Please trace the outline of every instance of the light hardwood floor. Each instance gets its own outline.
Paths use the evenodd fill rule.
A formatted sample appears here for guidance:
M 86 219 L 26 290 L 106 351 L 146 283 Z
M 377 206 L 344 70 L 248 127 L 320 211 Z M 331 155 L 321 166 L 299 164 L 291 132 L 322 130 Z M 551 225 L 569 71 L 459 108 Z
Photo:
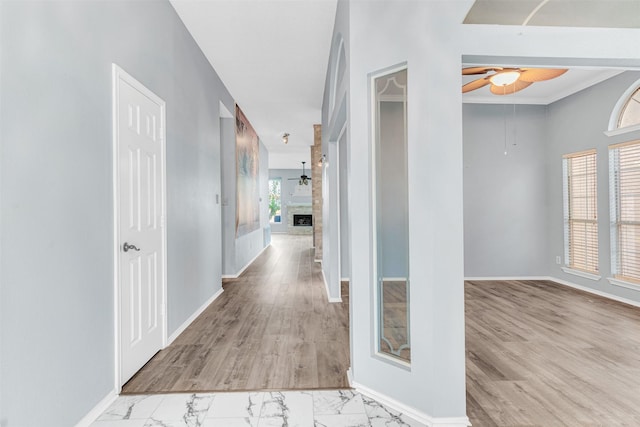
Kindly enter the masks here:
M 640 426 L 640 309 L 545 281 L 476 281 L 465 284 L 467 371 L 467 414 L 475 427 L 512 426 L 528 427 L 581 426 Z M 313 262 L 309 237 L 274 236 L 274 242 L 240 278 L 223 282 L 225 291 L 171 346 L 159 353 L 125 386 L 123 392 L 132 394 L 206 391 L 341 388 L 348 386 L 345 373 L 349 365 L 348 312 L 348 287 L 343 284 L 343 304 L 331 304 L 327 302 L 319 264 Z
M 549 282 L 539 281 L 510 281 L 506 282 L 470 282 L 466 284 L 467 409 L 472 425 L 485 427 L 498 426 L 640 426 L 640 309 Z
M 123 393 L 158 393 L 202 391 L 275 390 L 333 388 L 348 388 L 346 373 L 349 366 L 348 307 L 348 287 L 343 286 L 343 303 L 328 303 L 319 263 L 314 262 L 311 236 L 274 235 L 272 245 L 237 279 L 223 281 L 224 292 L 168 347 L 160 352 L 124 386 Z

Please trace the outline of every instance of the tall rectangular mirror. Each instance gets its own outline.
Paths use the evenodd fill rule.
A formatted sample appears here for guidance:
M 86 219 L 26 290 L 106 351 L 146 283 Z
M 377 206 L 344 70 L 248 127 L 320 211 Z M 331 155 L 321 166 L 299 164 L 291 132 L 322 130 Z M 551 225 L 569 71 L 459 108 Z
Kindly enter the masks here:
M 372 86 L 373 92 L 374 150 L 375 226 L 376 251 L 375 255 L 376 281 L 377 341 L 377 352 L 408 363 L 411 359 L 411 351 L 409 325 L 409 258 L 408 207 L 407 122 L 407 67 L 400 67 L 373 77 Z

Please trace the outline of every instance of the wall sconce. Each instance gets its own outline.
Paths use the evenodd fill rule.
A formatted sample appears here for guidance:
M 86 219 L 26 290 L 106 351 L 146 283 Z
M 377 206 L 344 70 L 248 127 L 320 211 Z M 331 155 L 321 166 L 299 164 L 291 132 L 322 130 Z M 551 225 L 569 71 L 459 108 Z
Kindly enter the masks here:
M 321 158 L 318 161 L 318 166 L 320 166 L 320 168 L 323 164 L 327 166 L 328 166 L 328 162 L 327 158 L 325 154 L 323 154 Z
M 286 143 L 287 145 L 288 141 L 290 134 L 285 132 L 282 136 L 282 140 L 285 145 Z

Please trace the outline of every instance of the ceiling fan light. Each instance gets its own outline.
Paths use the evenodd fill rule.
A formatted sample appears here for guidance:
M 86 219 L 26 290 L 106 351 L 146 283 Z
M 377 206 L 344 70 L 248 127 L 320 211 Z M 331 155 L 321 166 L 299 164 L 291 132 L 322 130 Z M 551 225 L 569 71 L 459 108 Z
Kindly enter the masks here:
M 494 75 L 489 79 L 493 85 L 500 86 L 504 86 L 511 85 L 519 79 L 520 73 L 519 71 L 504 71 L 506 72 L 501 72 Z

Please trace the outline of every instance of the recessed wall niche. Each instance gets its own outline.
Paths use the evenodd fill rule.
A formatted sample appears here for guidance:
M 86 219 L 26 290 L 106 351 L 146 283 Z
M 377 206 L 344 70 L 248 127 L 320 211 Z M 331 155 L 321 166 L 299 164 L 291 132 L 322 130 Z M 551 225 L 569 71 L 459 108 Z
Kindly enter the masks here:
M 377 341 L 376 346 L 378 353 L 408 364 L 411 359 L 409 312 L 409 247 L 408 214 L 407 115 L 407 69 L 403 66 L 373 76 L 372 81 L 373 118 L 374 142 L 373 146 L 375 217 L 374 223 L 376 284 L 375 288 L 377 321 Z

